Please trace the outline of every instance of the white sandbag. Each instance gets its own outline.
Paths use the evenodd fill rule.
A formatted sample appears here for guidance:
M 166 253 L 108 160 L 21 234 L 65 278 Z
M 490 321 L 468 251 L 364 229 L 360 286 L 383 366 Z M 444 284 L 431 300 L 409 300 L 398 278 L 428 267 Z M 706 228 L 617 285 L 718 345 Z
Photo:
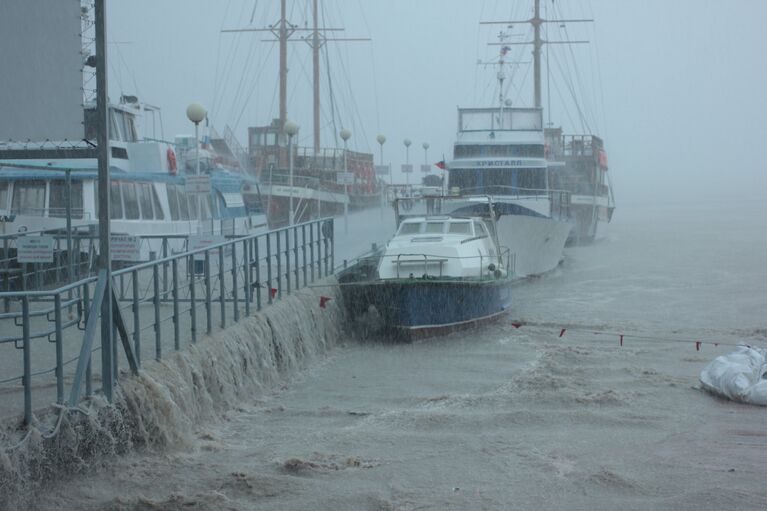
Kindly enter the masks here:
M 767 406 L 767 364 L 765 358 L 765 350 L 743 347 L 730 354 L 717 357 L 704 368 L 700 375 L 700 382 L 705 389 L 715 394 L 737 401 L 752 404 Z

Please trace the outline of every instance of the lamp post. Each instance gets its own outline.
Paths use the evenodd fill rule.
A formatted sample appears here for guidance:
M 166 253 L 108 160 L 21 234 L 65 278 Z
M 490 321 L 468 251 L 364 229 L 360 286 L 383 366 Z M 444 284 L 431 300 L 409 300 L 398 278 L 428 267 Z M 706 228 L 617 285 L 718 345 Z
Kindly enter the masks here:
M 380 146 L 380 163 L 383 167 L 384 162 L 383 159 L 383 146 L 386 141 L 387 140 L 385 135 L 381 134 L 379 134 L 376 139 Z
M 384 166 L 383 151 L 383 146 L 387 139 L 385 135 L 379 134 L 376 139 L 380 146 L 380 164 L 382 168 Z M 384 195 L 385 191 L 385 187 L 381 185 L 380 199 L 380 203 L 381 217 L 383 218 Z M 380 180 L 381 184 L 385 183 L 382 177 Z M 390 177 L 391 180 L 391 174 Z
M 405 146 L 406 150 L 406 165 L 409 165 L 409 148 L 412 143 L 411 139 L 406 138 L 403 142 Z M 406 172 L 406 186 L 409 186 L 409 172 Z
M 298 132 L 300 128 L 297 124 L 291 121 L 287 121 L 284 126 L 284 130 L 288 137 L 289 165 L 289 185 L 290 189 L 289 200 L 289 225 L 292 226 L 295 222 L 294 203 L 293 199 L 294 193 L 294 184 L 293 153 L 292 142 L 293 138 Z
M 427 165 L 428 165 L 428 150 L 430 146 L 431 145 L 427 142 L 423 142 L 422 146 L 424 150 L 425 155 L 424 164 Z
M 186 114 L 189 120 L 194 123 L 195 127 L 196 160 L 196 175 L 200 175 L 200 150 L 199 135 L 198 131 L 200 122 L 205 119 L 207 112 L 205 108 L 198 103 L 191 103 L 186 110 Z
M 342 139 L 344 143 L 344 178 L 345 180 L 348 172 L 348 164 L 347 155 L 348 151 L 347 147 L 347 143 L 352 134 L 349 130 L 344 128 L 340 132 L 339 134 Z M 347 197 L 344 203 L 345 230 L 345 234 L 348 234 L 348 203 L 350 199 L 348 192 L 348 184 L 347 186 Z

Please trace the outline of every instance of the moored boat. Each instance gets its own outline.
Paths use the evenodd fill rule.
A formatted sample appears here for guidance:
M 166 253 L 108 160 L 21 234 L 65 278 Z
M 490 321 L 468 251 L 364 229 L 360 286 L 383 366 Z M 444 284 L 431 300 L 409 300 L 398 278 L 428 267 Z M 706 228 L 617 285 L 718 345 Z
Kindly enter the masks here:
M 508 250 L 502 251 L 498 244 L 491 206 L 486 201 L 484 207 L 485 214 L 473 214 L 469 216 L 433 214 L 403 217 L 396 233 L 379 256 L 377 266 L 370 279 L 354 282 L 354 278 L 340 278 L 346 304 L 359 314 L 367 313 L 372 305 L 378 317 L 381 329 L 397 338 L 412 339 L 432 336 L 477 325 L 497 318 L 510 310 L 512 276 L 509 271 L 510 257 Z M 482 207 L 474 207 L 474 212 L 482 211 Z

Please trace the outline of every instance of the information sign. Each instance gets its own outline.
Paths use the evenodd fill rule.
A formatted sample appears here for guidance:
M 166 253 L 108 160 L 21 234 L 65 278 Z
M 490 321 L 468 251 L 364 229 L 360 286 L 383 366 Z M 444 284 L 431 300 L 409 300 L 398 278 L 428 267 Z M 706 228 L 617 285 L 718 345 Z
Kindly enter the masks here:
M 209 175 L 200 175 L 196 176 L 185 176 L 185 192 L 188 194 L 207 194 L 211 193 L 211 183 Z
M 411 164 L 402 164 L 401 168 L 401 172 L 404 173 L 412 173 L 413 171 L 413 165 Z
M 47 236 L 23 236 L 16 239 L 17 257 L 18 263 L 53 263 L 53 254 L 54 242 L 53 237 Z
M 112 260 L 119 261 L 137 262 L 141 261 L 141 238 L 137 236 L 124 235 L 120 234 L 111 234 L 110 239 L 110 248 Z

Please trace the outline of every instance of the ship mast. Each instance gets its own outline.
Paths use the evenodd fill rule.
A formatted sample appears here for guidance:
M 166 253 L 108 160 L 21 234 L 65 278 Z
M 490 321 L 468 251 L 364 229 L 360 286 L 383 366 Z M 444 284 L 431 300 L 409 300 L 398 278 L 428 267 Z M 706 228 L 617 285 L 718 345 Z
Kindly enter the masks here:
M 487 43 L 492 46 L 529 45 L 533 45 L 534 89 L 534 106 L 540 109 L 542 105 L 541 82 L 541 50 L 543 45 L 560 44 L 585 44 L 589 42 L 584 40 L 572 41 L 552 41 L 544 40 L 541 36 L 541 25 L 545 23 L 562 23 L 593 22 L 593 19 L 556 19 L 550 20 L 541 18 L 540 13 L 540 0 L 534 0 L 534 13 L 532 18 L 527 20 L 505 21 L 492 21 L 480 22 L 481 25 L 511 25 L 524 23 L 528 23 L 532 25 L 534 32 L 534 36 L 532 41 L 522 42 L 511 42 Z

